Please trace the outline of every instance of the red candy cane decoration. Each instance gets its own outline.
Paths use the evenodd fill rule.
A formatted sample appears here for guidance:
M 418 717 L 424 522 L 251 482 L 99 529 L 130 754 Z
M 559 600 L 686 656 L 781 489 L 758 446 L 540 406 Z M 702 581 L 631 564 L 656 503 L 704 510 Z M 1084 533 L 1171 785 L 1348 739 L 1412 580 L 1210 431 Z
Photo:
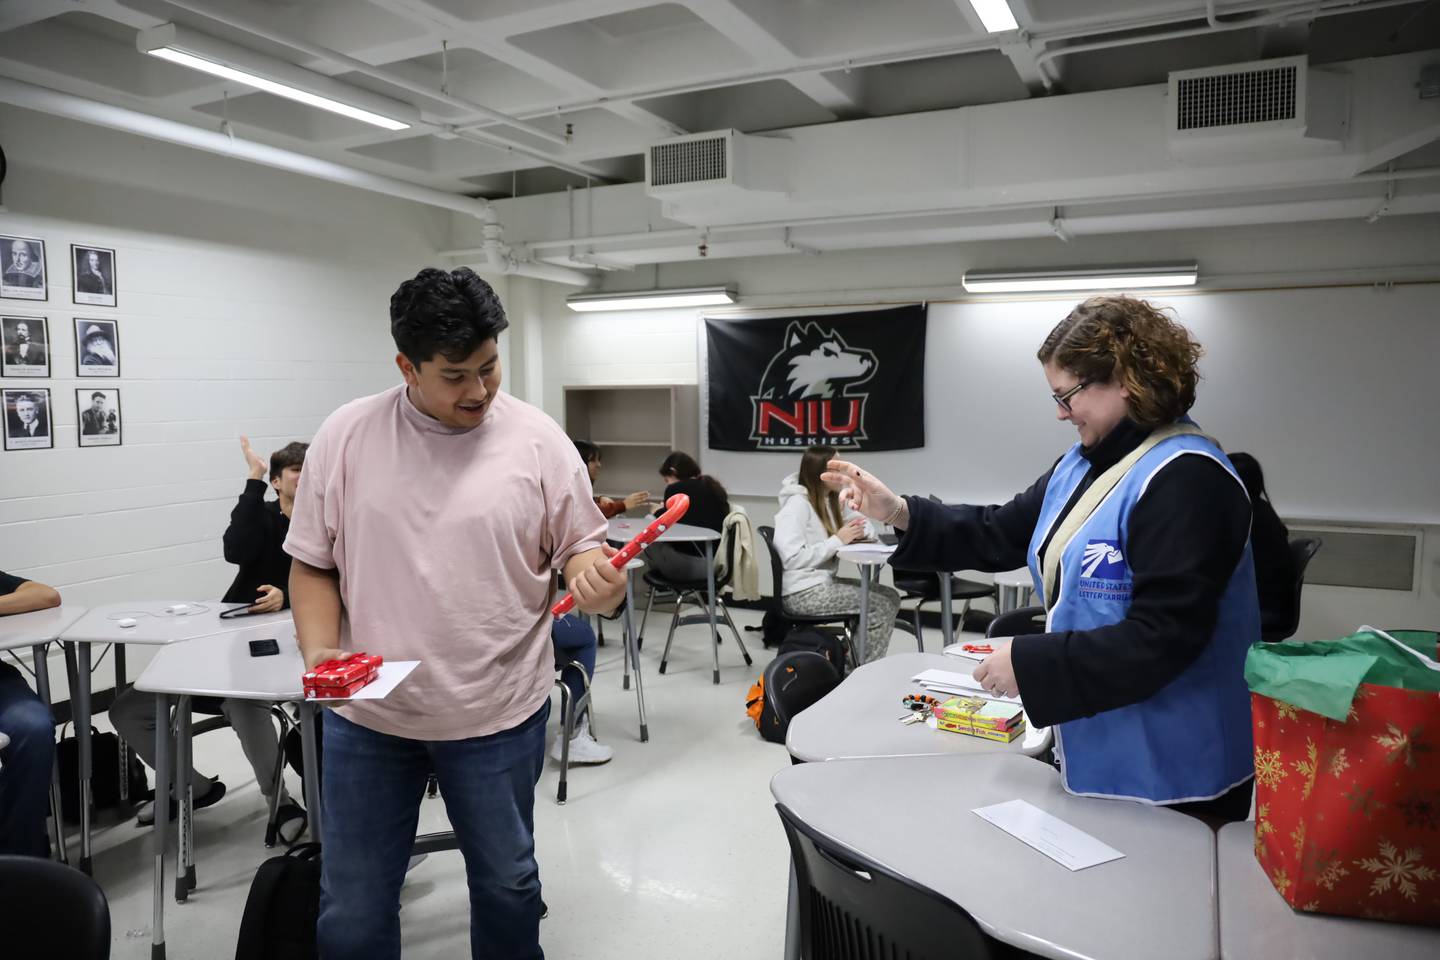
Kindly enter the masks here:
M 676 494 L 666 501 L 665 511 L 651 522 L 643 531 L 631 540 L 609 560 L 612 567 L 623 570 L 625 565 L 676 523 L 688 510 L 690 503 L 688 495 Z M 568 593 L 551 608 L 552 615 L 557 618 L 562 616 L 574 607 L 575 601 L 573 594 Z

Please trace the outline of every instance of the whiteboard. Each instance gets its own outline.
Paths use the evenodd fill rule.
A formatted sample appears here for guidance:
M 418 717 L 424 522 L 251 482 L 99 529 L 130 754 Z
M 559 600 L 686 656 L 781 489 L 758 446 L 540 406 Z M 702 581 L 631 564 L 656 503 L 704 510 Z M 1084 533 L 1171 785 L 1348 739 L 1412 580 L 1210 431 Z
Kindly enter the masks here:
M 1440 285 L 1428 284 L 1381 290 L 1368 287 L 1229 292 L 1150 298 L 1158 305 L 1172 307 L 1205 348 L 1194 418 L 1228 450 L 1247 450 L 1261 461 L 1272 498 L 1283 516 L 1373 522 L 1440 523 L 1440 297 Z M 952 502 L 1001 503 L 1033 482 L 1077 439 L 1074 428 L 1056 419 L 1056 409 L 1035 353 L 1048 332 L 1078 300 L 955 302 L 930 305 L 925 366 L 925 449 L 857 455 L 860 462 L 899 492 L 938 495 Z M 746 453 L 703 449 L 702 466 L 738 495 L 775 496 L 782 477 L 798 469 L 799 453 Z M 706 383 L 703 323 L 696 323 L 701 385 Z M 708 438 L 706 390 L 701 389 L 701 438 Z

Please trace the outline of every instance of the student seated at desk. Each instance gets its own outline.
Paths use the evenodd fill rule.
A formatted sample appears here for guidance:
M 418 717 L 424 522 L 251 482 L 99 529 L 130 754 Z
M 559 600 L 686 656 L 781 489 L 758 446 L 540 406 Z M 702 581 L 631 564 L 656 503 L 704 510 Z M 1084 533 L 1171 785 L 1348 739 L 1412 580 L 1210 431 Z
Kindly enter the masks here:
M 593 499 L 607 520 L 646 504 L 650 496 L 648 491 L 637 491 L 622 499 L 618 499 L 597 495 Z M 592 489 L 597 481 L 602 465 L 600 448 L 594 444 L 584 440 L 573 441 L 587 469 Z
M 46 830 L 49 788 L 55 753 L 54 721 L 48 706 L 29 687 L 21 673 L 9 664 L 0 662 L 0 732 L 10 740 L 0 751 L 0 855 L 48 856 L 50 848 Z M 60 593 L 50 586 L 0 572 L 0 617 L 60 606 Z
M 855 464 L 834 460 L 825 479 L 864 514 L 905 531 L 891 563 L 906 570 L 1007 570 L 1027 562 L 1048 612 L 1047 632 L 999 644 L 973 674 L 990 692 L 1021 695 L 1033 726 L 1056 726 L 1055 747 L 1065 787 L 1073 794 L 1168 804 L 1226 819 L 1244 819 L 1248 811 L 1253 765 L 1249 695 L 1242 671 L 1247 650 L 1260 636 L 1255 577 L 1248 541 L 1252 507 L 1240 480 L 1218 445 L 1186 416 L 1195 399 L 1201 348 L 1185 328 L 1148 303 L 1119 295 L 1085 300 L 1051 331 L 1037 353 L 1060 419 L 1077 427 L 1078 441 L 1026 491 L 1001 506 L 945 506 L 914 496 L 902 498 Z
M 244 491 L 233 509 L 230 522 L 222 538 L 225 560 L 240 566 L 238 574 L 221 601 L 228 604 L 248 604 L 254 613 L 273 613 L 290 607 L 287 591 L 291 561 L 283 547 L 308 444 L 293 442 L 272 454 L 268 463 L 252 449 L 247 437 L 241 437 L 241 448 L 249 471 Z M 228 697 L 220 701 L 221 709 L 236 734 L 268 806 L 278 751 L 277 733 L 268 702 Z M 154 769 L 155 727 L 154 697 L 131 688 L 117 698 L 109 713 L 113 725 L 148 766 Z M 190 775 L 196 810 L 217 803 L 227 791 L 223 782 L 204 777 L 192 768 Z M 303 809 L 290 798 L 282 779 L 276 822 L 286 843 L 297 835 L 285 830 L 286 823 L 306 818 Z M 137 809 L 137 822 L 142 825 L 153 823 L 153 803 L 147 802 Z M 267 474 L 278 500 L 266 503 Z
M 593 682 L 597 651 L 597 639 L 594 631 L 584 619 L 571 615 L 555 618 L 551 626 L 551 638 L 557 660 L 578 662 Z M 577 714 L 574 731 L 570 741 L 568 759 L 571 764 L 599 765 L 608 762 L 613 756 L 613 749 L 598 742 L 590 730 L 588 705 Z M 568 686 L 573 703 L 585 693 L 585 683 L 578 668 L 566 666 L 562 671 L 561 679 Z M 550 756 L 558 762 L 562 756 L 563 726 L 551 743 Z
M 775 519 L 775 546 L 784 568 L 782 579 L 783 607 L 787 612 L 808 616 L 859 614 L 860 585 L 856 582 L 836 579 L 839 547 L 863 539 L 874 539 L 873 530 L 860 513 L 842 506 L 835 491 L 827 489 L 821 479 L 828 461 L 837 454 L 833 447 L 818 445 L 806 449 L 798 472 L 783 479 L 779 496 L 780 508 Z M 869 662 L 887 653 L 901 596 L 890 586 L 877 584 L 870 587 L 867 635 L 864 650 L 864 662 Z
M 679 522 L 687 525 L 707 528 L 721 533 L 730 508 L 727 491 L 718 480 L 702 473 L 695 459 L 682 452 L 671 452 L 661 464 L 659 472 L 666 485 L 662 500 L 667 501 L 676 494 L 686 494 L 690 500 L 689 509 Z M 671 581 L 704 581 L 707 575 L 704 544 L 688 542 L 670 544 L 658 542 L 651 545 L 644 554 L 647 564 Z M 663 506 L 654 513 L 663 513 Z

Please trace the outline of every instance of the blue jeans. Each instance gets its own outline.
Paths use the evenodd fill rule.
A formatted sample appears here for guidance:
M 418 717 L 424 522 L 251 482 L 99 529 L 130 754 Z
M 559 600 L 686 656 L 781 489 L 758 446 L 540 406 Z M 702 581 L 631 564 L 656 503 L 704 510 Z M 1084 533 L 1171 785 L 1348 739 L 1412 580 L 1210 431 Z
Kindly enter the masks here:
M 10 738 L 10 744 L 0 752 L 0 854 L 48 857 L 50 852 L 46 826 L 51 775 L 55 755 L 54 722 L 49 709 L 30 688 L 21 673 L 9 665 L 0 663 L 0 730 Z
M 384 960 L 401 957 L 399 895 L 416 834 L 421 799 L 429 774 L 434 771 L 466 866 L 470 898 L 470 936 L 472 960 L 536 960 L 543 957 L 538 938 L 542 893 L 533 840 L 534 789 L 543 768 L 545 727 L 549 712 L 549 701 L 517 727 L 487 736 L 454 741 L 419 741 L 377 733 L 330 713 L 324 723 L 322 891 L 317 936 L 321 960 Z
M 580 663 L 587 675 L 593 679 L 597 653 L 597 639 L 593 630 L 585 620 L 575 616 L 568 615 L 554 620 L 552 626 L 552 643 L 557 663 L 573 661 Z M 578 702 L 578 698 L 585 693 L 585 686 L 579 671 L 572 667 L 565 667 L 562 672 L 562 679 L 571 692 L 571 702 Z M 576 726 L 586 713 L 583 709 L 576 716 Z

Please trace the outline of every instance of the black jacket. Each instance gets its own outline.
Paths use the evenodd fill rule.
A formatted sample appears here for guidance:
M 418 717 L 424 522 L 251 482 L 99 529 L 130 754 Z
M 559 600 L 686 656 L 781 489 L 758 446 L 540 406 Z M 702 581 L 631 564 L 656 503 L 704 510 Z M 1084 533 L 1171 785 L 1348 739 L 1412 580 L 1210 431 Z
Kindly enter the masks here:
M 265 502 L 265 495 L 268 485 L 262 480 L 249 479 L 231 515 L 231 521 L 223 536 L 224 559 L 229 563 L 238 564 L 240 568 L 233 583 L 222 599 L 228 603 L 254 603 L 258 600 L 260 586 L 266 583 L 285 591 L 284 608 L 290 608 L 289 581 L 291 558 L 282 548 L 291 521 L 282 513 L 278 501 Z
M 1012 657 L 1018 685 L 1032 723 L 1043 727 L 1147 700 L 1187 668 L 1209 641 L 1218 616 L 1219 602 L 1247 542 L 1252 512 L 1243 487 L 1213 459 L 1201 456 L 1179 456 L 1158 470 L 1130 516 L 1125 554 L 1133 575 L 1133 597 L 1125 620 L 1101 628 L 1019 637 L 1013 644 Z M 1047 473 L 1004 506 L 944 506 L 919 497 L 906 497 L 911 519 L 890 562 L 898 569 L 948 571 L 970 569 L 995 572 L 1026 566 L 1029 542 L 1037 523 L 1051 473 Z M 1092 466 L 1061 514 L 1061 520 L 1095 478 L 1142 443 L 1150 431 L 1126 419 L 1085 455 Z
M 665 501 L 675 494 L 682 493 L 690 497 L 690 506 L 679 522 L 688 525 L 709 528 L 719 533 L 723 532 L 724 520 L 730 510 L 728 500 L 716 496 L 711 483 L 702 476 L 677 481 L 667 486 L 663 496 Z M 703 544 L 692 542 L 681 542 L 673 545 L 677 551 L 704 556 Z

